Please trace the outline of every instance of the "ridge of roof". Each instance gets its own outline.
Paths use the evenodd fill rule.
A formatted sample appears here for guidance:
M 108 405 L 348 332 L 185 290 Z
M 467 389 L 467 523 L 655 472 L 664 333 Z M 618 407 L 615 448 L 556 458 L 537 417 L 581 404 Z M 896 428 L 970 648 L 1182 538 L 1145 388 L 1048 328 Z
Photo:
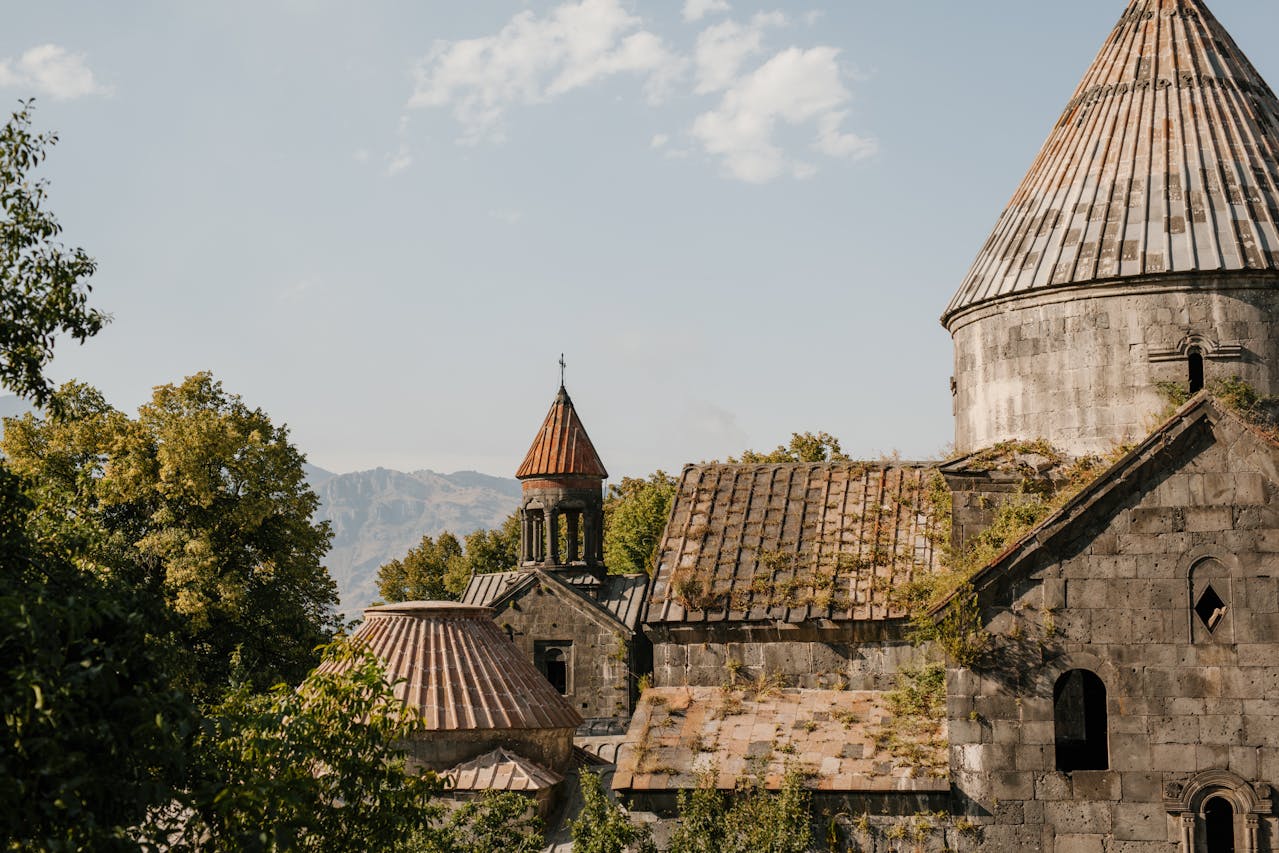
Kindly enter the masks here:
M 1133 0 L 1093 61 L 941 319 L 948 328 L 957 315 L 975 305 L 1051 289 L 1153 276 L 1176 276 L 1201 272 L 1274 271 L 1279 263 L 1279 99 L 1201 0 Z
M 997 576 L 1007 571 L 1043 546 L 1097 500 L 1113 489 L 1123 485 L 1131 473 L 1169 446 L 1210 414 L 1231 419 L 1244 430 L 1273 447 L 1279 448 L 1279 442 L 1221 403 L 1206 390 L 1198 393 L 1179 408 L 1144 440 L 1123 456 L 1070 499 L 1009 545 L 997 556 L 929 610 L 929 615 L 936 616 L 948 608 L 963 587 L 982 588 Z
M 608 474 L 581 421 L 565 388 L 561 385 L 559 391 L 530 448 L 516 473 L 516 478 L 521 480 L 539 477 L 571 476 L 607 478 Z

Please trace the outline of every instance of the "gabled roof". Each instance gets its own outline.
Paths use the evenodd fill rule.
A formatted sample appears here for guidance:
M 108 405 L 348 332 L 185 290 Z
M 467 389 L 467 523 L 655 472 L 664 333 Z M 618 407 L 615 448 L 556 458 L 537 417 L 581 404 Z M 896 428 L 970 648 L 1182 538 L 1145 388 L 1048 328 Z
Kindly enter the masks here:
M 614 623 L 628 632 L 634 632 L 638 626 L 648 585 L 648 577 L 642 574 L 622 575 L 608 575 L 592 584 L 574 583 L 574 575 L 562 576 L 560 572 L 548 572 L 536 567 L 516 571 L 473 575 L 461 597 L 462 602 L 497 609 L 535 583 L 543 582 L 560 591 L 564 598 L 588 613 Z
M 949 792 L 947 725 L 943 718 L 919 727 L 895 726 L 884 692 L 789 689 L 760 694 L 720 687 L 667 687 L 645 690 L 618 758 L 613 789 L 635 792 L 669 791 L 697 788 L 704 773 L 715 772 L 715 787 L 729 791 L 758 772 L 766 788 L 777 789 L 791 766 L 805 774 L 807 787 L 820 792 Z M 901 745 L 910 747 L 911 758 L 895 756 L 885 744 L 884 732 L 892 730 Z
M 518 479 L 541 477 L 571 476 L 607 478 L 608 474 L 581 422 L 565 389 L 562 385 L 554 402 L 516 475 Z
M 564 777 L 514 752 L 501 748 L 456 766 L 441 774 L 448 783 L 451 790 L 462 791 L 507 791 L 524 792 L 545 790 L 562 782 Z
M 1102 47 L 943 317 L 947 326 L 958 312 L 980 303 L 1048 288 L 1154 275 L 1228 271 L 1273 271 L 1279 264 L 1279 100 L 1202 0 L 1134 0 Z
M 351 640 L 371 650 L 382 663 L 396 696 L 419 711 L 425 730 L 435 732 L 485 730 L 577 729 L 583 718 L 544 678 L 492 621 L 492 609 L 449 602 L 406 602 L 365 609 L 365 620 Z M 341 666 L 327 663 L 320 666 L 320 671 L 335 671 Z
M 1114 505 L 1113 498 L 1149 466 L 1156 465 L 1183 440 L 1203 428 L 1229 421 L 1252 440 L 1268 458 L 1253 458 L 1275 481 L 1279 480 L 1279 447 L 1274 440 L 1221 404 L 1205 391 L 1196 395 L 1140 444 L 1094 480 L 1060 508 L 1044 519 L 973 576 L 968 584 L 979 593 L 1015 573 L 1037 553 L 1079 522 Z M 932 610 L 934 615 L 944 611 L 956 597 L 956 591 L 938 604 Z M 1241 449 L 1238 454 L 1243 457 L 1247 452 Z
M 934 467 L 913 463 L 821 462 L 817 463 L 724 465 L 712 464 L 689 466 L 683 472 L 659 552 L 658 568 L 646 617 L 647 624 L 719 622 L 801 622 L 827 619 L 877 621 L 907 616 L 889 597 L 893 587 L 940 569 L 938 540 L 943 535 L 929 497 L 939 478 Z

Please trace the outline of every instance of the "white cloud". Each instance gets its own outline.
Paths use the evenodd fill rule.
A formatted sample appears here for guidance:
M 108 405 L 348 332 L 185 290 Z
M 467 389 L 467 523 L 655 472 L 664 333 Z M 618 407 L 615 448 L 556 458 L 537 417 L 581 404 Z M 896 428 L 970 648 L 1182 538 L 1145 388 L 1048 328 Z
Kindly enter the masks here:
M 667 145 L 669 141 L 669 135 L 660 133 L 653 136 L 650 143 L 650 146 L 655 149 L 661 148 Z
M 387 166 L 386 167 L 386 175 L 393 176 L 406 170 L 413 164 L 413 158 L 407 143 L 402 142 L 396 152 L 386 155 Z
M 710 14 L 727 12 L 731 8 L 727 0 L 686 0 L 682 11 L 683 19 L 688 22 L 698 21 Z
M 37 95 L 49 96 L 57 100 L 69 100 L 91 95 L 109 94 L 110 89 L 100 84 L 87 64 L 84 54 L 75 54 L 58 45 L 46 44 L 31 48 L 15 60 L 11 58 L 0 59 L 0 88 L 20 88 Z
M 724 94 L 718 107 L 697 117 L 691 131 L 707 153 L 720 157 L 729 176 L 752 183 L 765 183 L 788 173 L 800 179 L 815 175 L 814 165 L 792 159 L 773 139 L 778 123 L 795 127 L 812 125 L 815 131 L 814 150 L 831 157 L 858 159 L 873 155 L 877 149 L 875 141 L 842 130 L 851 95 L 843 82 L 835 47 L 821 46 L 807 49 L 794 47 L 781 51 L 752 72 L 737 79 Z
M 355 162 L 362 164 L 367 163 L 370 158 L 370 152 L 366 149 L 362 148 L 356 150 L 352 155 Z
M 429 54 L 417 63 L 415 89 L 407 105 L 411 108 L 449 107 L 464 129 L 463 142 L 475 143 L 485 138 L 501 139 L 501 120 L 508 108 L 516 105 L 542 103 L 618 74 L 644 75 L 648 99 L 656 104 L 667 94 L 686 62 L 667 48 L 661 38 L 641 28 L 642 20 L 626 12 L 618 0 L 569 0 L 539 18 L 532 10 L 518 13 L 496 35 L 451 42 L 437 42 Z
M 698 35 L 694 54 L 697 81 L 695 90 L 697 94 L 706 94 L 728 88 L 737 78 L 745 61 L 762 51 L 765 31 L 771 27 L 780 27 L 786 24 L 786 16 L 780 12 L 757 13 L 746 26 L 730 20 L 710 26 Z

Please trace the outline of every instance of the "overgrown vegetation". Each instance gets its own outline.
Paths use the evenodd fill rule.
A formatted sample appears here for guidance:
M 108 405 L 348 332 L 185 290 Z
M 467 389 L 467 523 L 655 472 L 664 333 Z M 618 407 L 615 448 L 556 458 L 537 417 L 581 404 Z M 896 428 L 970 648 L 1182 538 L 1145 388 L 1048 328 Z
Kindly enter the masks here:
M 759 778 L 743 781 L 729 797 L 715 788 L 714 773 L 705 774 L 693 791 L 681 791 L 678 800 L 680 820 L 671 838 L 669 853 L 805 853 L 811 841 L 809 809 L 810 796 L 804 785 L 804 776 L 797 769 L 787 771 L 777 792 L 767 791 Z
M 943 776 L 948 768 L 947 743 L 943 735 L 946 716 L 945 667 L 937 662 L 916 667 L 904 667 L 899 671 L 895 688 L 884 695 L 892 715 L 875 734 L 877 747 L 889 753 L 895 761 L 934 776 Z
M 655 848 L 648 828 L 632 821 L 628 813 L 618 804 L 610 800 L 598 775 L 588 770 L 582 769 L 580 777 L 580 788 L 583 800 L 583 807 L 571 826 L 574 853 L 655 853 Z
M 654 573 L 662 534 L 669 516 L 677 485 L 676 479 L 659 470 L 645 478 L 625 478 L 619 483 L 610 486 L 604 505 L 604 559 L 611 573 Z

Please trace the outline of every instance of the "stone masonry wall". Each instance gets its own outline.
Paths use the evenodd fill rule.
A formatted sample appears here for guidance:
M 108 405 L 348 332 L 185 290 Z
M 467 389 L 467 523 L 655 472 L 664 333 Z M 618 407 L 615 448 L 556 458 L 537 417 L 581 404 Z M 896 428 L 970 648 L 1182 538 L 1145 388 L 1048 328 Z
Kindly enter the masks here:
M 886 690 L 895 686 L 897 673 L 902 667 L 922 664 L 927 654 L 903 639 L 854 642 L 851 632 L 843 642 L 823 641 L 802 638 L 770 640 L 754 638 L 699 637 L 695 631 L 654 636 L 654 686 L 719 686 L 729 681 L 734 671 L 738 680 L 780 676 L 788 687 L 823 689 Z
M 632 677 L 630 665 L 631 649 L 623 631 L 608 627 L 552 593 L 535 585 L 511 605 L 500 610 L 493 616 L 496 623 L 533 662 L 536 642 L 572 642 L 572 649 L 567 700 L 587 720 L 628 719 L 631 713 Z
M 1091 853 L 1172 853 L 1183 850 L 1183 830 L 1197 833 L 1194 850 L 1203 850 L 1203 818 L 1186 825 L 1164 803 L 1185 781 L 1209 770 L 1239 777 L 1262 791 L 1279 781 L 1279 479 L 1274 450 L 1230 421 L 1186 436 L 1159 473 L 1124 490 L 1115 507 L 1098 509 L 1092 529 L 1073 531 L 1073 541 L 1041 552 L 1025 573 L 984 595 L 989 628 L 998 638 L 995 657 L 977 670 L 951 670 L 948 679 L 952 775 L 959 808 L 981 826 L 980 850 Z M 1099 675 L 1107 691 L 1109 770 L 1057 772 L 1053 689 L 1060 674 L 1078 667 Z M 1192 610 L 1197 594 L 1209 579 L 1228 607 L 1224 617 L 1210 633 Z M 1257 819 L 1258 850 L 1279 850 L 1279 823 L 1271 814 Z M 1237 852 L 1248 849 L 1243 815 L 1237 817 Z
M 1279 364 L 1279 292 L 1272 281 L 1242 279 L 1251 289 L 1224 289 L 1228 285 L 1240 286 L 1238 276 L 1220 281 L 1198 280 L 1191 286 L 1175 281 L 1150 282 L 1151 290 L 1134 292 L 1131 284 L 1109 296 L 1104 286 L 1053 292 L 1002 305 L 988 306 L 954 320 L 956 448 L 961 454 L 1009 439 L 1046 439 L 1071 454 L 1104 453 L 1115 446 L 1147 435 L 1164 403 L 1155 387 L 1158 381 L 1188 382 L 1187 360 L 1177 352 L 1194 335 L 1203 339 L 1206 379 L 1240 376 L 1263 394 L 1279 394 L 1279 376 L 1272 375 L 1270 365 Z

